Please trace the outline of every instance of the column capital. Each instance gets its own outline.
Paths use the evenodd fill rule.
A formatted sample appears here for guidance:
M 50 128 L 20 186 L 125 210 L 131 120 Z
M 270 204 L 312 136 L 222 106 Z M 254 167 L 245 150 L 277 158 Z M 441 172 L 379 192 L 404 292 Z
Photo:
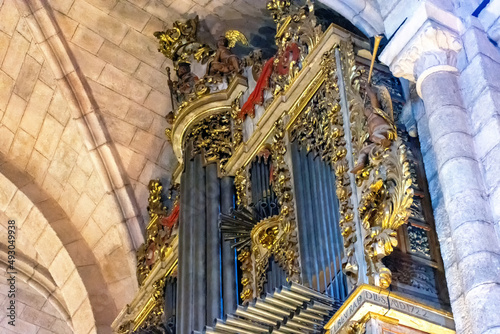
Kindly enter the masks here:
M 429 71 L 457 71 L 456 67 L 457 55 L 462 50 L 462 44 L 459 32 L 464 30 L 460 19 L 453 14 L 442 9 L 431 3 L 424 2 L 406 22 L 399 29 L 379 57 L 380 60 L 389 66 L 394 76 L 402 77 L 411 81 L 415 81 Z

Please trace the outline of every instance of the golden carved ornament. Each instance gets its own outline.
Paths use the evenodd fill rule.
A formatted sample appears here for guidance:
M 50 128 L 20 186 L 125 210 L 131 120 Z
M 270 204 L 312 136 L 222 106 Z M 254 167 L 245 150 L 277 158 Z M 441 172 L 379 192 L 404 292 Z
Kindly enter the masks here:
M 339 89 L 337 83 L 337 74 L 335 50 L 339 45 L 335 45 L 334 47 L 323 55 L 322 64 L 322 69 L 326 77 L 325 81 L 326 97 L 328 104 L 329 116 L 331 124 L 331 137 L 333 152 L 331 155 L 331 163 L 335 172 L 336 180 L 336 192 L 339 202 L 340 219 L 339 224 L 344 242 L 344 249 L 343 270 L 352 285 L 357 284 L 359 267 L 355 255 L 355 244 L 357 240 L 353 208 L 351 200 L 352 188 L 349 175 L 349 170 L 347 156 L 346 142 L 343 125 L 343 118 L 340 105 Z
M 236 171 L 235 176 L 234 182 L 236 190 L 237 206 L 238 207 L 242 206 L 247 207 L 248 205 L 249 200 L 247 195 L 249 186 L 248 183 L 248 177 L 246 168 L 243 166 Z
M 288 280 L 294 282 L 300 282 L 299 253 L 297 237 L 297 230 L 296 215 L 294 207 L 293 192 L 290 171 L 285 161 L 285 155 L 286 151 L 284 123 L 283 116 L 275 123 L 275 133 L 272 146 L 273 178 L 273 189 L 279 201 L 280 209 L 280 230 L 284 233 L 274 244 L 271 251 L 277 261 L 286 272 Z
M 226 163 L 232 155 L 233 151 L 233 147 L 231 125 L 231 117 L 229 109 L 228 111 L 218 114 L 211 115 L 197 123 L 193 128 L 191 132 L 187 137 L 186 142 L 193 141 L 193 150 L 192 155 L 203 153 L 207 163 L 214 162 L 218 162 L 219 166 L 219 170 L 221 174 L 225 173 L 224 167 Z
M 364 169 L 369 174 L 360 187 L 362 195 L 359 206 L 360 218 L 367 233 L 364 241 L 365 255 L 368 266 L 368 274 L 371 278 L 371 283 L 386 289 L 391 283 L 391 272 L 382 262 L 383 258 L 392 253 L 393 247 L 397 246 L 397 231 L 401 225 L 406 223 L 411 213 L 410 208 L 413 201 L 413 192 L 411 175 L 409 165 L 406 156 L 406 148 L 399 138 L 393 143 L 389 149 L 384 149 L 379 146 L 375 146 L 369 156 L 369 166 Z
M 353 159 L 358 160 L 364 151 L 369 151 L 367 162 L 356 175 L 356 182 L 361 194 L 358 209 L 362 225 L 366 232 L 364 243 L 365 256 L 368 268 L 368 275 L 372 284 L 385 288 L 391 284 L 391 271 L 383 265 L 382 259 L 391 253 L 397 244 L 397 229 L 406 222 L 411 212 L 410 208 L 413 200 L 412 177 L 409 165 L 406 158 L 406 149 L 401 140 L 397 138 L 395 129 L 389 129 L 394 123 L 392 116 L 392 104 L 390 95 L 386 87 L 377 87 L 377 98 L 383 110 L 377 108 L 373 108 L 377 114 L 388 123 L 387 138 L 391 141 L 390 146 L 385 147 L 380 144 L 369 142 L 370 133 L 364 109 L 365 105 L 361 90 L 361 78 L 364 70 L 356 66 L 352 44 L 347 42 L 341 42 L 340 49 L 343 55 L 342 64 L 349 110 L 353 149 Z
M 243 143 L 243 125 L 242 127 L 243 119 L 239 115 L 241 110 L 240 105 L 241 96 L 243 95 L 243 91 L 238 94 L 231 104 L 232 131 L 233 140 L 233 144 L 234 150 Z
M 194 19 L 190 19 L 183 22 L 179 21 L 175 21 L 172 28 L 164 31 L 158 31 L 153 34 L 158 39 L 159 45 L 158 51 L 165 55 L 168 58 L 177 63 L 180 62 L 189 62 L 189 58 L 192 54 L 196 60 L 201 61 L 207 58 L 211 54 L 211 49 L 206 45 L 197 42 L 197 34 L 199 19 L 197 15 Z
M 172 219 L 175 215 L 174 210 L 178 209 L 178 204 L 179 200 L 178 193 L 178 184 L 174 184 L 169 190 L 169 199 L 173 200 L 172 210 L 168 210 L 163 204 L 162 193 L 163 187 L 159 180 L 150 180 L 149 185 L 148 210 L 150 218 L 146 233 L 146 241 L 138 248 L 136 253 L 137 261 L 137 276 L 139 284 L 141 286 L 149 274 L 153 266 L 160 260 L 164 259 L 170 247 L 170 243 L 173 237 L 173 230 L 177 223 L 176 219 Z M 167 218 L 172 218 L 171 224 L 166 224 Z M 177 193 L 175 199 L 172 199 L 172 191 Z

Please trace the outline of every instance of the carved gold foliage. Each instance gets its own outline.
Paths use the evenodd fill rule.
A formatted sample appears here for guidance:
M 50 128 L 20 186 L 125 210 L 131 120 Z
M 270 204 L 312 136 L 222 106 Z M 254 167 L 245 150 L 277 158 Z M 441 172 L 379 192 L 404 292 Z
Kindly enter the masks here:
M 150 298 L 142 311 L 139 315 L 139 317 L 134 320 L 135 331 L 139 331 L 142 329 L 159 327 L 162 323 L 162 317 L 164 313 L 165 295 L 164 296 L 165 291 L 164 289 L 167 277 L 167 276 L 159 279 L 153 283 L 153 292 Z
M 243 91 L 238 94 L 238 95 L 235 99 L 231 104 L 231 113 L 233 132 L 232 130 L 233 140 L 233 145 L 235 149 L 242 144 L 243 140 L 243 125 L 242 127 L 243 119 L 239 115 L 241 110 L 240 105 L 240 101 Z
M 248 198 L 247 194 L 248 184 L 248 176 L 245 167 L 241 167 L 236 171 L 235 176 L 234 182 L 236 190 L 237 200 L 236 205 L 237 203 L 237 207 L 243 206 L 246 207 L 248 206 Z
M 391 271 L 383 265 L 382 258 L 392 253 L 393 247 L 397 246 L 397 231 L 401 225 L 407 222 L 409 216 L 413 198 L 412 180 L 409 165 L 406 159 L 406 149 L 401 140 L 397 139 L 387 151 L 379 146 L 375 146 L 370 154 L 369 176 L 361 186 L 362 196 L 360 200 L 359 211 L 363 226 L 368 231 L 364 241 L 365 255 L 368 266 L 368 275 L 373 279 L 371 283 L 386 289 L 391 283 Z
M 352 42 L 342 41 L 340 44 L 340 49 L 343 56 L 342 59 L 342 69 L 345 85 L 345 90 L 348 102 L 351 127 L 351 137 L 354 161 L 356 161 L 359 153 L 363 147 L 369 135 L 367 130 L 366 119 L 364 112 L 364 101 L 361 95 L 361 79 L 364 72 L 364 68 L 357 66 L 355 62 L 353 46 Z
M 328 107 L 329 103 L 326 94 L 326 88 L 324 83 L 314 95 L 294 122 L 291 129 L 291 141 L 296 141 L 308 152 L 312 151 L 320 155 L 322 160 L 331 161 L 333 152 L 332 132 L 334 128 L 331 123 L 331 116 Z
M 164 218 L 169 216 L 169 212 L 163 204 L 162 194 L 163 186 L 159 180 L 150 180 L 149 185 L 148 210 L 150 218 L 146 233 L 146 242 L 139 247 L 136 253 L 137 259 L 137 276 L 139 284 L 141 286 L 149 274 L 151 269 L 156 262 L 164 258 L 169 247 L 170 241 L 172 238 L 172 231 L 173 227 L 164 226 L 162 222 Z M 172 199 L 172 192 L 176 192 L 177 196 L 173 200 L 172 211 L 177 205 L 179 200 L 178 193 L 178 184 L 174 184 L 169 190 L 169 199 Z
M 276 260 L 282 267 L 286 271 L 288 280 L 295 282 L 300 282 L 299 255 L 297 236 L 297 229 L 296 218 L 293 199 L 293 192 L 290 171 L 285 161 L 286 146 L 284 138 L 285 134 L 283 116 L 275 123 L 275 133 L 272 148 L 272 155 L 274 171 L 273 178 L 273 189 L 279 200 L 280 210 L 280 228 L 283 232 L 283 236 L 273 245 L 272 252 Z
M 349 170 L 347 156 L 347 152 L 343 124 L 343 119 L 339 102 L 339 91 L 337 83 L 337 75 L 335 49 L 339 46 L 335 46 L 331 50 L 325 53 L 322 60 L 322 70 L 326 76 L 325 83 L 326 97 L 328 108 L 328 114 L 331 124 L 331 129 L 329 137 L 333 151 L 331 155 L 331 163 L 334 169 L 336 177 L 336 193 L 339 200 L 339 205 L 340 219 L 339 224 L 344 242 L 344 249 L 343 270 L 346 275 L 352 284 L 357 284 L 358 278 L 358 264 L 355 256 L 356 230 L 356 226 L 354 220 L 353 206 L 351 202 L 351 197 L 352 191 L 350 179 L 348 174 Z
M 314 13 L 314 5 L 308 0 L 305 6 L 298 6 L 292 5 L 290 1 L 273 0 L 268 2 L 268 7 L 277 25 L 276 43 L 278 47 L 278 51 L 275 57 L 274 64 L 275 69 L 271 77 L 271 86 L 274 96 L 286 92 L 296 79 L 301 69 L 303 68 L 306 56 L 310 53 L 319 41 L 322 34 L 321 26 L 317 25 Z
M 165 55 L 168 58 L 176 62 L 189 61 L 189 58 L 192 54 L 196 60 L 200 61 L 205 58 L 211 53 L 211 49 L 206 45 L 198 43 L 197 38 L 197 32 L 199 20 L 198 15 L 193 19 L 189 19 L 184 22 L 180 21 L 175 21 L 172 28 L 162 31 L 158 31 L 153 34 L 158 39 L 159 45 L 158 51 Z
M 233 149 L 231 125 L 231 117 L 229 109 L 228 111 L 218 114 L 213 114 L 199 122 L 194 126 L 191 132 L 188 136 L 186 142 L 192 141 L 193 145 L 193 150 L 192 155 L 203 153 L 207 163 L 218 161 L 221 174 L 225 174 L 224 166 L 232 155 Z
M 254 296 L 254 290 L 253 288 L 254 284 L 253 275 L 252 254 L 249 248 L 244 248 L 238 255 L 238 259 L 241 264 L 240 268 L 242 269 L 242 277 L 241 281 L 242 285 L 242 292 L 240 293 L 240 297 L 243 301 L 245 303 L 249 302 Z

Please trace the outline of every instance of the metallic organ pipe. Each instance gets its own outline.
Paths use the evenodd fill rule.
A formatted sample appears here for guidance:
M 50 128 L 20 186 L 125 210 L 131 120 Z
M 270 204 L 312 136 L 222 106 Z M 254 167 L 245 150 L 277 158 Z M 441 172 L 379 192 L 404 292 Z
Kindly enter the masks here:
M 223 314 L 228 314 L 232 313 L 236 310 L 237 300 L 236 277 L 235 254 L 235 250 L 231 248 L 231 242 L 227 241 L 222 241 L 222 285 L 223 307 Z M 234 188 L 233 177 L 226 176 L 221 179 L 221 213 L 229 214 L 234 206 Z
M 273 326 L 277 326 L 278 322 L 273 321 L 263 317 L 250 313 L 246 312 L 243 307 L 238 307 L 235 313 L 237 315 L 254 321 Z
M 311 267 L 312 279 L 310 286 L 315 289 L 319 291 L 319 279 L 318 275 L 319 271 L 318 263 L 317 261 L 319 257 L 318 254 L 317 244 L 316 240 L 317 240 L 315 224 L 316 223 L 315 218 L 313 206 L 313 199 L 315 198 L 315 194 L 311 190 L 311 180 L 308 159 L 306 150 L 300 150 L 301 155 L 303 175 L 303 182 L 305 195 L 305 207 L 307 214 L 307 220 L 306 218 L 307 228 L 310 232 L 310 240 L 307 241 L 312 245 L 311 250 L 311 260 L 308 265 Z
M 211 325 L 214 320 L 221 316 L 221 286 L 220 237 L 218 223 L 220 203 L 220 189 L 219 180 L 217 174 L 217 165 L 213 163 L 206 166 L 206 234 L 207 238 L 206 251 L 206 269 L 207 281 L 206 290 L 207 294 L 206 317 L 206 323 Z
M 332 250 L 331 240 L 330 236 L 328 232 L 329 228 L 331 215 L 329 212 L 330 205 L 328 202 L 328 198 L 326 186 L 326 182 L 325 178 L 324 171 L 327 168 L 322 160 L 320 156 L 318 156 L 315 161 L 317 178 L 319 178 L 319 191 L 321 195 L 321 201 L 322 207 L 318 208 L 322 214 L 321 232 L 324 248 L 324 252 L 325 256 L 324 260 L 323 269 L 325 272 L 325 293 L 328 293 L 329 286 L 332 281 L 333 276 L 331 272 L 330 266 L 334 253 Z
M 193 222 L 191 238 L 194 248 L 194 264 L 193 268 L 194 284 L 194 297 L 193 301 L 195 310 L 194 315 L 194 330 L 202 330 L 206 322 L 206 281 L 207 276 L 206 269 L 206 248 L 207 244 L 206 223 L 206 188 L 205 169 L 203 166 L 202 155 L 198 154 L 195 158 L 195 169 L 196 183 L 194 189 L 194 193 L 192 195 L 194 199 L 193 207 L 195 214 Z
M 325 264 L 324 255 L 325 250 L 324 241 L 324 236 L 321 232 L 321 224 L 323 223 L 322 216 L 323 211 L 321 194 L 318 190 L 320 186 L 317 173 L 316 172 L 316 163 L 314 160 L 314 153 L 310 151 L 307 156 L 309 175 L 311 182 L 309 186 L 311 194 L 314 199 L 312 203 L 313 204 L 312 208 L 314 220 L 313 221 L 313 226 L 315 235 L 316 255 L 317 271 L 316 273 L 318 277 L 318 290 L 323 292 L 327 284 L 324 273 Z
M 187 170 L 189 169 L 187 160 L 184 162 L 185 170 L 181 176 L 180 195 L 180 202 L 179 233 L 178 264 L 178 274 L 179 280 L 177 285 L 178 293 L 177 291 L 178 299 L 176 307 L 177 308 L 176 313 L 178 317 L 176 324 L 176 332 L 181 332 L 182 329 L 179 315 L 183 315 L 182 309 L 184 308 L 184 304 L 186 300 L 184 293 L 184 285 L 186 281 L 186 275 L 187 269 L 185 264 L 186 260 L 186 256 L 185 249 L 187 245 L 185 241 L 187 235 L 186 230 L 186 210 L 188 206 L 188 201 L 190 197 L 186 190 L 188 179 Z
M 257 324 L 250 323 L 240 318 L 237 318 L 231 315 L 232 316 L 227 316 L 226 322 L 227 324 L 242 328 L 244 329 L 251 330 L 258 332 L 258 333 L 267 332 L 269 331 L 269 326 L 265 327 L 256 325 Z
M 312 286 L 312 277 L 310 264 L 311 262 L 311 248 L 315 244 L 311 243 L 310 231 L 307 226 L 307 217 L 305 205 L 305 199 L 307 196 L 304 191 L 304 187 L 302 179 L 303 170 L 301 166 L 302 161 L 298 146 L 296 142 L 292 142 L 292 152 L 291 152 L 293 167 L 295 192 L 297 207 L 299 238 L 299 243 L 303 283 L 306 285 Z

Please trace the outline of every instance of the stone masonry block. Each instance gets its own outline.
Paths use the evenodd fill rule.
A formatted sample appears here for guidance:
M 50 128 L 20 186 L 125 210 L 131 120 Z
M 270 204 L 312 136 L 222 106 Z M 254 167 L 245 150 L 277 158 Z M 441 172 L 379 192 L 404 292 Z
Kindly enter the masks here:
M 9 151 L 15 136 L 13 132 L 11 132 L 8 128 L 4 126 L 0 126 L 0 152 L 1 152 L 5 155 L 7 155 Z
M 152 123 L 153 119 L 153 112 L 137 104 L 132 104 L 129 109 L 125 117 L 125 121 L 126 121 L 142 129 L 147 131 L 150 127 Z
M 486 190 L 489 194 L 496 188 L 500 185 L 500 144 L 499 144 L 486 154 L 486 155 L 481 161 L 483 168 L 484 173 L 483 174 L 484 178 L 484 182 L 486 186 Z
M 79 25 L 76 30 L 71 40 L 75 44 L 83 48 L 93 54 L 96 54 L 99 49 L 104 42 L 104 38 L 82 25 Z
M 122 94 L 127 97 L 136 102 L 142 104 L 146 98 L 149 93 L 150 89 L 148 86 L 135 79 L 118 69 L 113 66 L 108 64 L 105 67 L 98 80 L 102 84 L 118 93 Z
M 89 198 L 87 194 L 83 193 L 77 201 L 75 208 L 74 213 L 71 218 L 71 219 L 74 224 L 76 229 L 79 231 L 84 227 L 95 209 L 96 206 L 93 201 Z
M 14 80 L 7 75 L 7 74 L 2 71 L 0 71 L 0 87 L 2 88 L 0 91 L 0 111 L 5 111 L 8 105 L 9 101 L 14 85 Z M 16 112 L 22 112 L 23 110 L 19 111 Z
M 111 41 L 116 44 L 120 43 L 127 32 L 128 28 L 125 24 L 114 18 L 108 15 L 104 12 L 90 4 L 84 1 L 76 1 L 70 11 L 68 16 L 77 21 L 82 23 L 102 37 Z
M 47 158 L 52 159 L 62 135 L 63 131 L 63 127 L 56 119 L 49 115 L 48 114 L 43 123 L 39 136 L 36 141 L 35 148 Z
M 169 18 L 172 14 L 168 7 L 174 0 L 166 0 L 162 1 L 154 0 L 149 0 L 147 4 L 144 6 L 144 10 L 145 10 L 149 13 L 161 19 Z
M 20 16 L 14 1 L 5 1 L 0 8 L 0 30 L 6 33 L 11 36 L 12 36 L 17 25 L 17 23 L 20 18 Z
M 78 154 L 72 147 L 61 141 L 58 146 L 56 150 L 48 171 L 56 180 L 62 184 L 66 183 L 75 164 Z
M 145 101 L 144 106 L 148 108 L 156 113 L 161 116 L 165 117 L 172 110 L 171 103 L 171 99 L 169 95 L 159 92 L 155 90 L 152 90 Z
M 451 159 L 459 157 L 463 157 L 473 159 L 475 158 L 475 152 L 473 138 L 466 133 L 460 132 L 453 132 L 444 135 L 437 139 L 433 146 L 433 150 L 436 155 L 436 159 L 437 167 L 439 168 L 447 161 Z
M 83 237 L 86 241 L 89 246 L 89 247 L 93 248 L 95 245 L 101 238 L 103 234 L 98 225 L 92 218 L 90 218 L 87 223 L 84 227 L 81 232 Z
M 97 205 L 95 210 L 92 215 L 92 219 L 97 223 L 102 231 L 106 234 L 109 229 L 116 224 L 121 223 L 121 216 L 122 218 L 121 210 L 116 200 L 115 196 L 110 194 L 106 194 Z
M 164 60 L 164 56 L 158 51 L 158 42 L 154 36 L 146 36 L 141 33 L 132 29 L 130 29 L 120 45 L 121 48 L 146 63 L 155 68 L 159 68 L 162 64 Z
M 470 291 L 478 288 L 479 286 L 492 283 L 496 284 L 500 286 L 500 255 L 495 253 L 480 251 L 481 252 L 476 252 L 462 259 L 458 262 L 460 271 L 461 271 L 464 284 L 464 290 L 467 296 Z
M 148 21 L 151 16 L 150 14 L 131 3 L 127 1 L 121 1 L 111 10 L 110 15 L 122 21 L 128 25 L 139 31 L 143 30 Z
M 72 315 L 73 328 L 75 333 L 89 333 L 93 328 L 95 323 L 94 319 L 94 315 L 92 311 L 92 308 L 88 299 L 86 299 L 81 305 L 79 309 Z
M 465 296 L 467 304 L 474 306 L 469 309 L 470 315 L 472 322 L 476 327 L 472 328 L 472 333 L 485 333 L 489 328 L 500 327 L 500 317 L 498 317 L 498 311 L 500 308 L 500 284 L 485 284 L 475 288 L 474 290 L 468 292 Z
M 9 156 L 14 162 L 14 164 L 23 169 L 25 168 L 29 160 L 33 147 L 35 143 L 35 138 L 26 132 L 20 129 L 16 134 L 15 138 L 10 150 Z
M 17 187 L 8 179 L 2 174 L 0 174 L 0 211 L 1 209 L 3 213 L 4 212 L 17 191 Z
M 130 145 L 130 147 L 137 151 L 143 153 L 149 160 L 156 161 L 159 155 L 163 143 L 163 139 L 162 139 L 142 130 L 137 129 L 136 133 Z
M 135 74 L 135 77 L 147 84 L 153 88 L 166 95 L 169 96 L 168 79 L 167 75 L 164 74 L 158 70 L 151 67 L 141 62 L 138 69 Z
M 460 89 L 456 73 L 446 72 L 438 72 L 428 76 L 422 83 L 422 95 L 425 96 L 424 105 L 427 114 L 429 118 L 433 112 L 441 110 L 442 107 L 457 106 L 455 107 L 463 108 L 463 102 L 459 93 Z
M 489 122 L 482 127 L 479 131 L 474 138 L 476 145 L 476 150 L 478 158 L 481 159 L 485 157 L 494 147 L 500 144 L 500 115 L 495 115 L 495 117 L 492 117 Z
M 87 297 L 87 292 L 80 276 L 77 270 L 74 270 L 70 276 L 61 289 L 62 294 L 65 300 L 70 314 L 74 314 L 76 311 Z
M 143 169 L 146 162 L 146 158 L 141 154 L 136 153 L 127 147 L 119 144 L 115 144 L 117 150 L 127 174 L 130 178 L 135 180 L 139 178 L 139 176 Z
M 444 163 L 439 171 L 439 177 L 444 197 L 446 201 L 449 201 L 466 189 L 475 190 L 482 192 L 484 188 L 483 181 L 482 181 L 478 162 L 469 158 L 455 158 Z M 464 210 L 468 209 L 469 205 L 463 207 Z
M 69 41 L 73 36 L 75 32 L 78 25 L 78 22 L 77 22 L 69 17 L 62 13 L 67 13 L 68 10 L 69 11 L 69 7 L 67 11 L 55 11 L 54 12 L 54 16 L 56 21 L 59 26 L 64 37 Z M 73 0 L 69 0 L 72 1 L 73 3 Z
M 493 216 L 496 222 L 500 222 L 500 204 L 499 206 L 500 200 L 500 186 L 497 186 L 491 193 L 489 197 Z M 500 229 L 500 224 L 499 227 Z
M 471 123 L 472 133 L 475 135 L 481 129 L 490 121 L 492 117 L 500 115 L 500 91 L 493 89 L 485 89 L 481 94 L 476 101 L 469 110 Z
M 6 109 L 4 116 L 2 120 L 2 124 L 8 128 L 11 131 L 15 133 L 16 132 L 25 110 L 27 103 L 21 98 L 15 94 L 12 94 Z
M 56 320 L 56 317 L 31 307 L 27 306 L 22 313 L 19 318 L 26 321 L 43 328 L 50 328 Z
M 0 64 L 2 63 L 6 53 L 7 52 L 10 41 L 10 36 L 5 33 L 1 31 L 0 32 Z M 157 31 L 158 29 L 154 30 Z
M 135 57 L 126 52 L 119 47 L 109 41 L 105 41 L 98 53 L 98 56 L 102 59 L 115 66 L 115 67 L 128 73 L 134 73 L 138 67 L 141 62 Z
M 468 65 L 463 71 L 460 77 L 460 79 L 464 100 L 467 106 L 472 106 L 487 86 L 500 90 L 500 82 L 496 75 L 500 70 L 500 64 L 488 57 L 480 54 L 473 58 Z
M 35 243 L 34 239 L 34 246 L 38 253 L 45 266 L 49 266 L 53 261 L 63 246 L 54 230 L 48 225 Z
M 135 131 L 135 127 L 128 123 L 110 115 L 103 114 L 103 118 L 104 122 L 110 133 L 113 140 L 118 143 L 128 146 L 132 140 Z
M 3 61 L 2 66 L 2 70 L 6 73 L 12 78 L 17 78 L 20 70 L 23 63 L 21 60 L 23 60 L 29 48 L 29 43 L 22 35 L 17 32 L 15 32 L 10 42 L 9 47 Z
M 68 43 L 80 68 L 85 76 L 93 80 L 97 80 L 97 79 L 102 72 L 106 64 L 106 62 L 96 56 L 72 43 Z
M 19 74 L 16 80 L 16 83 L 14 87 L 14 92 L 26 101 L 28 101 L 30 97 L 37 79 L 39 73 L 41 69 L 41 65 L 37 61 L 31 57 L 27 55 L 25 59 Z
M 490 58 L 499 63 L 500 63 L 500 52 L 493 44 L 489 39 L 486 33 L 476 27 L 470 27 L 462 36 L 462 40 L 467 57 L 469 61 L 479 54 L 481 54 Z
M 29 213 L 33 206 L 33 204 L 29 198 L 21 191 L 17 191 L 5 211 L 5 214 L 9 217 L 16 220 L 18 224 L 22 225 L 26 219 Z
M 457 262 L 476 252 L 488 252 L 500 254 L 500 247 L 498 238 L 496 234 L 494 226 L 491 222 L 477 221 L 463 223 L 452 231 L 454 242 L 463 245 L 460 247 L 456 247 L 456 254 Z
M 53 94 L 53 90 L 42 82 L 38 80 L 35 85 L 33 92 L 29 101 L 22 119 L 21 120 L 20 127 L 22 128 L 32 136 L 37 137 L 39 133 L 41 127 L 47 110 L 52 98 Z

